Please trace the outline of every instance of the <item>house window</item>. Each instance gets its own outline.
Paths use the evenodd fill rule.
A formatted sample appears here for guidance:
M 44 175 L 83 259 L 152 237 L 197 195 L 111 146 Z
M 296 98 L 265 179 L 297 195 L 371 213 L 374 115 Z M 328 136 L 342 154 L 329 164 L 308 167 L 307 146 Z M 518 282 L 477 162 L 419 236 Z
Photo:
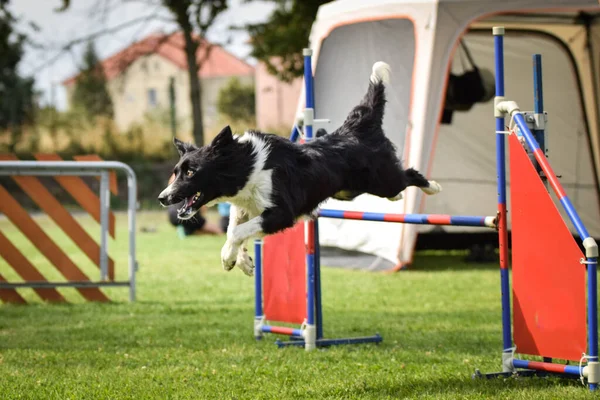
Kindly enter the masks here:
M 150 90 L 149 88 L 147 92 L 148 104 L 149 108 L 153 108 L 157 107 L 158 104 L 157 95 L 156 89 L 152 88 Z

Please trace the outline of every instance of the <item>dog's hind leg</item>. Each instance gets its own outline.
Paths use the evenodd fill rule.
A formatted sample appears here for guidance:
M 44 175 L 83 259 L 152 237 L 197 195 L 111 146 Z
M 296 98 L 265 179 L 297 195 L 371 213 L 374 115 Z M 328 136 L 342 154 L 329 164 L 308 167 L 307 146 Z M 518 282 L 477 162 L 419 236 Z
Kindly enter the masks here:
M 429 195 L 433 195 L 442 191 L 441 185 L 435 181 L 431 180 L 427 180 L 423 175 L 413 168 L 410 168 L 405 171 L 407 186 L 414 186 L 418 187 L 425 193 Z

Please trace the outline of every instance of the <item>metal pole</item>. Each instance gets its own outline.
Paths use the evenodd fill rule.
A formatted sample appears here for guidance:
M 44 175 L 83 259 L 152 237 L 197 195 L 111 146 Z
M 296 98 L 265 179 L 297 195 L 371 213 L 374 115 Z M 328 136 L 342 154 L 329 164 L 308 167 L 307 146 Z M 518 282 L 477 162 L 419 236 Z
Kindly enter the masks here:
M 308 351 L 313 350 L 316 346 L 315 311 L 315 282 L 314 229 L 315 229 L 313 220 L 305 222 L 307 252 L 306 256 L 307 268 L 307 284 L 308 288 L 307 299 L 307 321 L 305 335 L 305 349 Z M 313 123 L 314 117 L 312 63 L 312 49 L 305 48 L 303 51 L 304 63 L 305 97 L 306 104 L 304 117 L 305 137 L 307 142 L 313 139 Z
M 507 219 L 506 196 L 506 183 L 505 138 L 503 132 L 505 129 L 505 121 L 502 113 L 495 110 L 495 129 L 496 133 L 498 200 L 499 251 L 500 261 L 501 285 L 502 318 L 503 332 L 503 359 L 512 356 L 511 347 L 512 347 L 511 328 L 510 301 L 510 294 L 508 250 Z M 494 27 L 493 29 L 495 52 L 495 73 L 496 94 L 495 105 L 504 99 L 505 90 L 504 85 L 504 48 L 503 44 L 504 32 L 504 27 Z M 508 369 L 503 361 L 503 369 Z
M 100 224 L 101 228 L 100 239 L 100 280 L 103 281 L 107 280 L 108 276 L 108 228 L 109 220 L 108 222 L 110 201 L 109 178 L 109 172 L 105 170 L 101 172 L 100 181 L 100 190 L 99 194 L 100 200 Z
M 588 320 L 588 365 L 593 366 L 596 372 L 598 371 L 597 365 L 598 361 L 598 324 L 597 289 L 597 257 L 587 257 L 588 293 L 588 310 L 587 314 Z M 598 384 L 595 382 L 588 382 L 590 390 L 596 390 Z
M 315 274 L 315 313 L 316 335 L 317 340 L 324 338 L 323 329 L 322 300 L 321 292 L 320 257 L 320 251 L 318 223 L 318 218 L 314 222 L 314 252 Z
M 255 327 L 254 330 L 255 338 L 258 340 L 262 339 L 262 324 L 263 320 L 262 297 L 262 240 L 257 239 L 254 243 L 255 263 L 255 318 L 254 323 Z
M 533 61 L 534 109 L 535 127 L 544 122 L 543 90 L 542 69 L 542 63 L 541 54 L 534 54 L 532 57 Z M 544 154 L 546 153 L 545 148 L 545 136 L 544 129 L 534 129 L 533 132 L 539 145 L 540 145 Z M 539 164 L 534 157 L 533 162 L 537 172 L 542 178 L 547 186 L 547 182 L 543 174 L 543 172 Z M 547 357 L 543 357 L 544 362 L 551 363 L 553 358 Z
M 532 130 L 535 138 L 546 157 L 545 130 L 545 121 L 543 99 L 542 61 L 541 54 L 533 54 L 533 72 L 534 94 L 534 117 L 536 129 Z M 536 161 L 534 157 L 532 157 L 532 162 L 547 188 L 547 178 L 544 174 L 540 166 Z
M 535 118 L 541 118 L 543 123 L 544 114 L 543 91 L 542 68 L 542 59 L 541 54 L 533 54 L 533 72 L 534 94 L 534 108 Z M 535 129 L 533 132 L 543 152 L 546 153 L 544 129 Z M 536 167 L 540 173 L 539 166 Z
M 129 298 L 132 303 L 136 300 L 136 274 L 137 270 L 136 249 L 136 217 L 137 195 L 137 183 L 135 174 L 131 168 L 127 166 L 126 173 L 127 171 L 128 191 L 128 223 L 129 245 L 129 273 L 130 291 Z
M 172 136 L 175 137 L 177 129 L 176 122 L 176 100 L 175 81 L 175 77 L 170 77 L 169 84 L 169 92 L 170 112 L 171 126 Z

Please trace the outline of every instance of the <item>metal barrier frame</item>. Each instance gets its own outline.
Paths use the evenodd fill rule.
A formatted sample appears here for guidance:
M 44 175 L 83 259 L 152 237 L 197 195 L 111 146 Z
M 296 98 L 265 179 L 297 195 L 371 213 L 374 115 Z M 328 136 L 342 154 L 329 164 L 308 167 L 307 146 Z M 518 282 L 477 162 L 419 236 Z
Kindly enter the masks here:
M 10 283 L 0 282 L 0 289 L 32 288 L 79 287 L 96 287 L 129 286 L 129 301 L 134 302 L 136 298 L 136 273 L 138 266 L 136 258 L 135 223 L 137 200 L 137 179 L 134 171 L 125 163 L 114 161 L 0 161 L 0 176 L 95 176 L 100 178 L 100 221 L 101 232 L 100 243 L 100 281 L 96 282 L 91 281 L 47 282 L 34 282 Z M 110 170 L 120 170 L 126 173 L 128 185 L 128 214 L 129 254 L 128 258 L 129 276 L 128 281 L 106 281 L 108 273 L 108 233 L 110 200 L 109 175 Z

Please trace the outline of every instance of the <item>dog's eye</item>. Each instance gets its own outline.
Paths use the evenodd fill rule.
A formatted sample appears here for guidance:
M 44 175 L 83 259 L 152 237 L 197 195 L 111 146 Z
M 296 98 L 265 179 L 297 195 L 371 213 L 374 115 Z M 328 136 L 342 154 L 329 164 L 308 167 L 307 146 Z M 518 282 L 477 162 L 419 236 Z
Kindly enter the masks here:
M 196 171 L 192 169 L 188 169 L 186 172 L 186 175 L 189 177 L 193 176 L 195 172 Z

